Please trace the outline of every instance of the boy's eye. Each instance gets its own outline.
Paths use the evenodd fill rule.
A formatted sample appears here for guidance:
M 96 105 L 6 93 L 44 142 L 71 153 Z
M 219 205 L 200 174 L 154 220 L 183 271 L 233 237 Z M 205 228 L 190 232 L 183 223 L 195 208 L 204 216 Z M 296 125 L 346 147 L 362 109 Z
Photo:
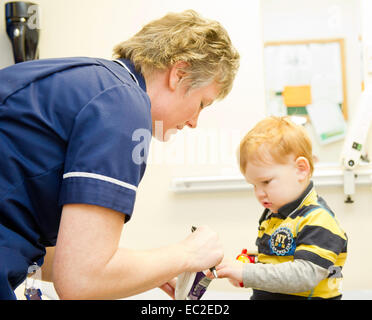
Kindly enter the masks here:
M 271 178 L 270 180 L 267 180 L 263 181 L 263 184 L 267 184 L 266 185 L 270 183 L 271 182 Z
M 203 109 L 204 107 L 204 105 L 202 101 L 200 104 L 200 109 Z

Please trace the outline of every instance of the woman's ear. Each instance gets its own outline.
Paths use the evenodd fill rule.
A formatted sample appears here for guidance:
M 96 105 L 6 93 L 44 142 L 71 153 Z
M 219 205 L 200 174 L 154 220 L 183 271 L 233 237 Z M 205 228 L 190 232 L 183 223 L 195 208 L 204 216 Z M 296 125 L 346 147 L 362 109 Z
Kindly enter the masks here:
M 300 156 L 295 160 L 295 164 L 297 172 L 297 173 L 299 176 L 300 181 L 304 180 L 310 176 L 310 165 L 309 161 L 306 157 Z
M 177 86 L 186 75 L 187 74 L 185 70 L 189 65 L 187 62 L 183 61 L 179 61 L 170 67 L 169 78 L 169 86 L 172 91 L 176 90 Z

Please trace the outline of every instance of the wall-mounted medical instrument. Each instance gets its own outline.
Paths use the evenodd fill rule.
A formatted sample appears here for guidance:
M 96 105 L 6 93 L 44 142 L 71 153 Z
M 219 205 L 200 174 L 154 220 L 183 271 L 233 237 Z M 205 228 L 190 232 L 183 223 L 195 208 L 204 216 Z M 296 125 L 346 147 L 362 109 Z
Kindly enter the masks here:
M 344 170 L 344 192 L 347 197 L 345 202 L 352 202 L 351 195 L 355 194 L 355 181 L 356 175 L 355 170 L 360 164 L 362 159 L 366 154 L 366 144 L 370 127 L 372 122 L 372 92 L 366 89 L 362 94 L 355 114 L 351 122 L 344 144 L 342 155 L 342 163 Z
M 39 8 L 36 4 L 29 2 L 9 2 L 5 4 L 6 29 L 12 45 L 15 63 L 17 63 L 25 61 L 38 59 L 39 55 L 38 50 L 38 45 L 40 33 Z

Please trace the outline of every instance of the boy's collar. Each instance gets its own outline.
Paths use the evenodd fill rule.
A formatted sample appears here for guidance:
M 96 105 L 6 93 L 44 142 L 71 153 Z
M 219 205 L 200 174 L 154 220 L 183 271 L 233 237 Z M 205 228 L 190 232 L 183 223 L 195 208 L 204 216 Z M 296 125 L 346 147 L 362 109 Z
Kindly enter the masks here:
M 313 181 L 310 181 L 309 185 L 307 187 L 304 192 L 303 192 L 299 198 L 283 206 L 278 210 L 278 214 L 282 216 L 287 217 L 301 207 L 308 198 L 311 197 L 317 196 L 315 190 L 313 186 Z

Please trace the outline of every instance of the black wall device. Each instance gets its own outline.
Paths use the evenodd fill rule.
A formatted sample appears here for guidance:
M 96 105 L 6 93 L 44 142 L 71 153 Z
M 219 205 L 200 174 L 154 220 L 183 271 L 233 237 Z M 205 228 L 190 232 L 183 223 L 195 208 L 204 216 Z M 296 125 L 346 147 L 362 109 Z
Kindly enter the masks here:
M 39 8 L 38 5 L 30 2 L 9 2 L 5 4 L 6 30 L 12 45 L 15 63 L 38 59 L 39 58 L 38 45 L 40 33 Z

